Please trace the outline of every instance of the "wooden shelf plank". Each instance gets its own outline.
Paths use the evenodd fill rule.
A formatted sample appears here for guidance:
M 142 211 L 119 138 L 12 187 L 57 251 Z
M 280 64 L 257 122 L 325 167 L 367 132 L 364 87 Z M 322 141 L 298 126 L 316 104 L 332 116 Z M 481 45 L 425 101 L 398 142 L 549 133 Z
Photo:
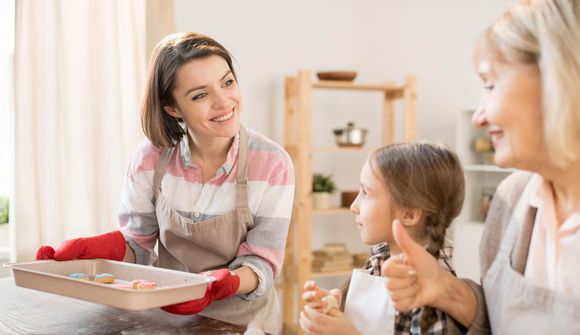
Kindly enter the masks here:
M 348 269 L 350 270 L 333 271 L 325 272 L 312 272 L 311 278 L 319 278 L 330 277 L 343 276 L 347 276 L 351 274 L 353 269 Z
M 485 223 L 485 221 L 477 220 L 474 220 L 467 222 L 468 224 L 477 225 L 484 225 Z
M 316 147 L 312 148 L 312 152 L 323 153 L 327 153 L 348 152 L 355 152 L 370 153 L 377 149 L 379 147 L 341 147 L 335 146 L 337 147 Z
M 352 213 L 349 208 L 343 207 L 335 207 L 337 208 L 319 209 L 313 209 L 312 212 L 315 215 L 327 215 L 346 214 L 352 214 Z
M 334 89 L 354 90 L 367 91 L 375 91 L 386 92 L 390 94 L 396 95 L 403 94 L 404 86 L 395 85 L 377 84 L 365 84 L 357 83 L 342 81 L 318 81 L 318 82 L 312 82 L 313 88 Z
M 299 330 L 300 328 L 298 324 L 294 323 L 291 324 L 291 325 L 284 323 L 283 328 L 283 334 L 286 335 L 295 335 L 299 334 Z
M 464 171 L 481 172 L 488 172 L 505 173 L 509 173 L 514 172 L 517 170 L 515 169 L 507 169 L 498 167 L 494 165 L 486 164 L 468 164 L 464 165 Z

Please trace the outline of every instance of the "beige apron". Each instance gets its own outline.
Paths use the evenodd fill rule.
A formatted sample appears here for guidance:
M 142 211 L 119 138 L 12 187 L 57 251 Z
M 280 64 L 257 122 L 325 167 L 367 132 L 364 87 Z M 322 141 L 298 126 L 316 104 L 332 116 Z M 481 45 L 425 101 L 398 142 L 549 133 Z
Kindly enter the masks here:
M 163 151 L 155 169 L 154 180 L 154 199 L 157 218 L 159 226 L 159 256 L 157 266 L 172 269 L 196 273 L 212 269 L 225 268 L 235 259 L 240 244 L 245 241 L 248 230 L 253 228 L 254 224 L 248 202 L 247 164 L 248 136 L 245 127 L 240 127 L 240 133 L 236 182 L 236 209 L 222 215 L 200 222 L 196 222 L 179 214 L 167 201 L 161 191 L 160 186 L 168 164 L 174 153 L 173 147 Z M 236 295 L 226 299 L 214 302 L 199 314 L 212 318 L 242 325 L 252 324 L 271 334 L 278 334 L 279 328 L 279 305 L 276 291 L 272 286 L 264 295 L 252 301 L 245 300 Z
M 391 301 L 389 292 L 386 288 L 386 278 L 381 276 L 374 276 L 369 274 L 367 270 L 355 269 L 352 274 L 345 303 L 345 314 L 359 332 L 365 335 L 385 335 L 394 333 L 395 319 L 395 311 Z
M 531 194 L 530 182 L 528 183 L 515 209 L 505 233 L 497 256 L 482 281 L 492 332 L 496 334 L 580 334 L 580 299 L 565 295 L 556 291 L 532 285 L 525 277 L 511 267 L 510 255 L 515 246 L 518 234 L 525 216 Z

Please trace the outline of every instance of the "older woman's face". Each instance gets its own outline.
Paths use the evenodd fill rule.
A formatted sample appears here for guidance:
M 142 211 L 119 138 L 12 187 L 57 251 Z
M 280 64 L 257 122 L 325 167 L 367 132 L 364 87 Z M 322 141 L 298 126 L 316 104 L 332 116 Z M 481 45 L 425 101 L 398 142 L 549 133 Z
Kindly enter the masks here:
M 485 91 L 481 99 L 480 104 L 472 119 L 475 126 L 487 128 L 492 139 L 495 151 L 495 163 L 501 167 L 511 167 L 534 171 L 538 169 L 547 159 L 547 153 L 544 139 L 542 107 L 541 75 L 538 67 L 534 64 L 508 63 L 504 62 L 482 60 L 479 66 L 479 73 L 485 85 Z

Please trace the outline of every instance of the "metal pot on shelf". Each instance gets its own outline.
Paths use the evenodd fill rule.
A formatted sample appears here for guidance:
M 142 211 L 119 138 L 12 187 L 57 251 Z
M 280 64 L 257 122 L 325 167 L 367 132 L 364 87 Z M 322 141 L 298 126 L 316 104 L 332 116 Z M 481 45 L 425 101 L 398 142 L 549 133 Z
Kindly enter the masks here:
M 346 128 L 334 129 L 335 138 L 337 146 L 354 146 L 356 147 L 364 145 L 367 133 L 367 129 L 359 128 L 355 127 L 354 122 L 349 122 Z

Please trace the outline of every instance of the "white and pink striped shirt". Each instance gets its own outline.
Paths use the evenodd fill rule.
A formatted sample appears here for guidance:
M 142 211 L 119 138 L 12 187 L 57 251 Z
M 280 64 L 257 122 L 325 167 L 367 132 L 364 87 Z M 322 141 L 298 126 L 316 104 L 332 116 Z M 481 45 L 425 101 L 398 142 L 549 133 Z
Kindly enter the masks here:
M 281 269 L 293 202 L 295 177 L 291 158 L 281 146 L 257 132 L 248 129 L 248 205 L 254 218 L 255 226 L 248 233 L 245 240 L 239 247 L 236 259 L 231 263 L 230 268 L 236 268 L 243 265 L 250 266 L 257 274 L 260 280 L 260 286 L 245 298 L 250 299 L 259 296 L 272 286 Z M 235 191 L 239 134 L 229 149 L 225 163 L 218 169 L 215 176 L 204 184 L 200 167 L 192 164 L 187 140 L 182 140 L 176 148 L 177 153 L 169 163 L 161 187 L 164 196 L 180 214 L 191 219 L 195 222 L 200 222 L 226 213 L 235 209 Z M 121 229 L 128 242 L 134 250 L 139 264 L 151 264 L 157 259 L 153 250 L 158 238 L 159 229 L 152 199 L 154 169 L 162 151 L 146 139 L 138 147 L 129 166 L 123 189 L 119 218 Z

